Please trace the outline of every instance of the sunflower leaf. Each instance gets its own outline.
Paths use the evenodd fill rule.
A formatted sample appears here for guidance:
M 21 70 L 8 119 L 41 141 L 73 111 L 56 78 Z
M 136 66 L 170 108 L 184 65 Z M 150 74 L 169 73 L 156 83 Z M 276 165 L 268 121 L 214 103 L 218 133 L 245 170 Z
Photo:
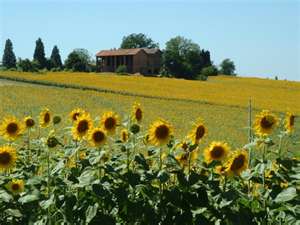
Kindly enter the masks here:
M 297 195 L 296 189 L 294 187 L 290 187 L 286 189 L 279 193 L 274 200 L 277 203 L 286 202 L 291 200 L 295 198 Z

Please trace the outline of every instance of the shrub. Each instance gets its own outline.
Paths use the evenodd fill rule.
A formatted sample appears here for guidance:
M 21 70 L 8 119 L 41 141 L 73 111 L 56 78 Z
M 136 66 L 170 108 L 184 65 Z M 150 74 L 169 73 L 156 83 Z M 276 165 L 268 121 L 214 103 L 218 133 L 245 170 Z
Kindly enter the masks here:
M 208 78 L 206 75 L 200 74 L 196 77 L 196 80 L 206 81 Z
M 206 67 L 201 70 L 201 74 L 207 76 L 214 76 L 218 75 L 218 69 L 214 66 L 213 65 L 211 66 Z
M 19 59 L 19 62 L 18 60 L 17 66 L 18 70 L 20 70 L 24 72 L 37 72 L 39 67 L 39 66 L 38 62 L 34 61 L 30 61 L 29 59 L 23 59 L 25 60 Z
M 121 74 L 127 74 L 127 69 L 126 65 L 121 65 L 117 67 L 116 72 L 116 73 Z

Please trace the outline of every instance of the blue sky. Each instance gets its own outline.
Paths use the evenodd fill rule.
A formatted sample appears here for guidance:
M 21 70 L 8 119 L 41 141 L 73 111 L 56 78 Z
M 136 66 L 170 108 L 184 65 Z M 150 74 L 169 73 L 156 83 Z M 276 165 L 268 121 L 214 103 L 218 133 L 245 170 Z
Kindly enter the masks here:
M 180 35 L 190 39 L 199 44 L 201 48 L 208 49 L 211 53 L 212 60 L 218 65 L 225 58 L 230 58 L 235 62 L 238 74 L 242 76 L 256 76 L 274 78 L 275 74 L 281 79 L 300 80 L 300 0 L 213 0 L 209 1 L 193 0 L 154 0 L 150 1 L 134 0 L 72 0 L 0 0 L 0 54 L 2 55 L 5 39 L 10 38 L 13 42 L 16 55 L 23 58 L 32 58 L 36 38 L 41 37 L 44 43 L 48 58 L 54 45 L 58 45 L 63 59 L 75 48 L 85 48 L 93 54 L 102 49 L 108 49 L 119 46 L 123 36 L 132 33 L 145 33 L 158 43 L 162 49 L 166 43 L 170 38 Z

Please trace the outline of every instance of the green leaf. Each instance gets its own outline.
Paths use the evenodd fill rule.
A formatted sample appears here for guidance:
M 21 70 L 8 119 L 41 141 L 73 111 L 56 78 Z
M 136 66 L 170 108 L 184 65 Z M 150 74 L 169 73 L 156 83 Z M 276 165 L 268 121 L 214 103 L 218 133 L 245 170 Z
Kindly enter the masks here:
M 38 196 L 33 194 L 28 194 L 30 195 L 26 195 L 20 198 L 18 201 L 23 204 L 35 201 L 39 199 L 39 198 Z
M 290 187 L 286 189 L 279 193 L 276 197 L 274 201 L 277 203 L 286 202 L 291 200 L 295 198 L 297 195 L 296 189 L 294 187 Z
M 99 206 L 98 203 L 96 203 L 92 206 L 89 206 L 86 211 L 86 224 L 89 224 L 96 215 L 97 214 L 98 206 Z
M 40 202 L 40 206 L 44 209 L 48 209 L 50 205 L 51 207 L 52 203 L 53 205 L 55 201 L 54 200 L 54 195 L 52 194 L 50 198 L 47 200 L 42 201 Z
M 6 209 L 4 212 L 9 215 L 13 217 L 19 217 L 17 218 L 21 217 L 22 217 L 22 216 L 21 212 L 17 209 Z
M 13 198 L 13 197 L 4 190 L 0 190 L 0 203 L 2 201 L 7 203 L 11 201 Z
M 61 170 L 65 167 L 65 164 L 63 160 L 59 161 L 57 165 L 55 167 L 51 172 L 51 175 L 53 175 L 60 171 Z
M 157 176 L 157 178 L 161 181 L 159 182 L 164 183 L 168 181 L 170 177 L 169 173 L 166 171 L 163 170 L 159 172 Z
M 94 179 L 95 171 L 91 170 L 87 170 L 83 172 L 78 179 L 79 179 L 79 185 L 77 185 L 81 187 L 85 186 L 90 185 L 95 178 Z

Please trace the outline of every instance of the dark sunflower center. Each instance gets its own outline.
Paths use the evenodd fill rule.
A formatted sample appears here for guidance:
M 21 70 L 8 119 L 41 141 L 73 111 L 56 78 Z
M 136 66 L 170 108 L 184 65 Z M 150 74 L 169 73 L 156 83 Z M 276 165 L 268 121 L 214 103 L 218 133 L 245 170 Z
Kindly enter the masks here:
M 72 118 L 75 122 L 77 119 L 77 117 L 81 114 L 79 113 L 74 113 Z
M 11 159 L 11 155 L 7 152 L 3 152 L 1 153 L 0 154 L 0 164 L 4 165 L 8 165 L 10 163 Z
M 29 127 L 33 127 L 35 123 L 33 119 L 27 119 L 26 122 L 26 126 Z
M 183 143 L 181 147 L 183 148 L 181 149 L 187 150 L 188 146 L 188 144 L 187 143 Z
M 138 110 L 137 108 L 135 114 L 136 120 L 140 121 L 142 118 L 142 111 L 139 107 Z
M 11 187 L 12 189 L 12 190 L 16 191 L 20 189 L 20 188 L 19 184 L 15 183 L 14 184 L 13 183 Z
M 17 132 L 18 128 L 18 124 L 17 124 L 13 122 L 11 123 L 9 123 L 7 127 L 7 132 L 10 134 L 15 134 Z
M 273 126 L 274 122 L 273 122 L 272 118 L 268 117 L 263 117 L 260 123 L 261 127 L 265 129 L 269 129 Z
M 107 130 L 111 130 L 111 129 L 115 128 L 116 124 L 116 120 L 112 117 L 110 117 L 106 119 L 104 125 Z
M 44 123 L 49 123 L 50 121 L 50 114 L 49 113 L 45 113 L 44 118 Z
M 122 140 L 125 141 L 127 140 L 127 134 L 128 133 L 124 132 L 122 134 Z
M 79 122 L 77 127 L 77 131 L 80 133 L 84 133 L 85 132 L 89 129 L 88 122 L 89 121 L 83 120 Z
M 169 130 L 168 126 L 165 125 L 161 125 L 157 127 L 155 131 L 155 134 L 156 138 L 161 139 L 166 139 L 169 135 Z
M 203 137 L 205 133 L 205 129 L 204 126 L 200 125 L 202 126 L 198 126 L 196 132 L 196 138 L 197 140 L 202 138 Z
M 234 159 L 230 168 L 233 172 L 234 171 L 241 169 L 244 165 L 245 161 L 245 157 L 244 155 L 240 155 L 238 156 Z
M 104 133 L 100 131 L 97 131 L 93 133 L 93 140 L 96 142 L 102 142 L 103 141 L 105 137 Z
M 215 159 L 219 159 L 220 158 L 224 155 L 224 151 L 223 147 L 219 146 L 215 146 L 212 150 L 211 153 L 211 157 Z
M 290 126 L 294 126 L 295 118 L 294 114 L 293 116 L 292 114 L 289 119 Z

